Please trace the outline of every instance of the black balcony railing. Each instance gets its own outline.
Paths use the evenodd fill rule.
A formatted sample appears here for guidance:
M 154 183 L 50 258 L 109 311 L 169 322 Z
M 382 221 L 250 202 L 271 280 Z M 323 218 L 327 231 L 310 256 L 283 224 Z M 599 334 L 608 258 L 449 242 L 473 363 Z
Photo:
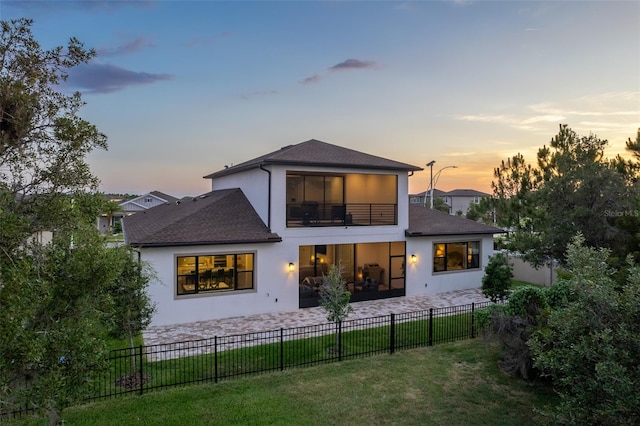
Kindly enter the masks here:
M 348 203 L 344 204 L 326 203 L 321 203 L 310 201 L 308 202 L 287 204 L 287 227 L 310 226 L 364 226 L 387 225 L 397 225 L 397 204 L 383 203 Z

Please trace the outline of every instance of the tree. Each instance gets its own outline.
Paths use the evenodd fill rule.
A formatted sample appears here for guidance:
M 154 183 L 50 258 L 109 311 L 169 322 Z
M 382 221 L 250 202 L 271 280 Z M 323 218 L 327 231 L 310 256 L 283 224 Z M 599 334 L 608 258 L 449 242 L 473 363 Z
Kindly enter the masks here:
M 629 238 L 629 231 L 616 225 L 617 215 L 632 209 L 631 199 L 634 189 L 625 173 L 604 157 L 604 152 L 608 142 L 591 135 L 586 137 L 578 135 L 566 125 L 561 125 L 559 132 L 551 141 L 548 147 L 544 146 L 537 151 L 537 167 L 526 165 L 521 155 L 515 156 L 511 162 L 504 163 L 494 171 L 497 179 L 493 184 L 497 207 L 499 223 L 512 229 L 509 250 L 519 252 L 524 259 L 538 266 L 556 259 L 562 260 L 568 244 L 576 233 L 583 234 L 588 245 L 613 249 L 614 255 L 624 259 L 634 241 Z
M 485 296 L 489 297 L 492 302 L 502 301 L 508 297 L 513 275 L 512 266 L 509 264 L 508 259 L 502 252 L 489 257 L 489 261 L 485 269 L 485 274 L 482 279 L 482 291 Z
M 48 413 L 50 424 L 58 424 L 63 408 L 84 398 L 89 384 L 105 370 L 105 336 L 113 329 L 117 306 L 115 299 L 132 300 L 144 282 L 130 262 L 132 253 L 107 247 L 95 226 L 95 218 L 101 213 L 102 197 L 96 193 L 97 181 L 85 161 L 85 156 L 95 148 L 106 148 L 106 137 L 94 126 L 77 115 L 83 102 L 79 93 L 67 94 L 57 90 L 67 78 L 68 70 L 91 59 L 95 53 L 85 49 L 78 40 L 71 38 L 66 46 L 43 51 L 31 32 L 32 20 L 21 19 L 8 22 L 0 21 L 0 373 L 0 411 L 27 406 Z M 133 307 L 144 312 L 143 303 L 138 299 Z M 139 324 L 145 324 L 138 315 L 130 315 Z M 121 296 L 116 288 L 127 288 Z M 50 241 L 42 236 L 46 234 L 52 235 Z
M 108 330 L 108 321 L 111 315 L 109 294 L 106 290 L 108 283 L 116 278 L 118 271 L 113 267 L 115 251 L 106 247 L 96 230 L 82 224 L 71 233 L 57 233 L 49 245 L 34 241 L 13 252 L 9 259 L 3 256 L 0 302 L 0 398 L 6 405 L 2 409 L 28 406 L 48 413 L 51 424 L 58 423 L 62 411 L 66 406 L 87 396 L 87 385 L 105 370 L 105 342 L 103 337 Z
M 327 320 L 330 322 L 340 322 L 344 320 L 353 309 L 349 303 L 351 294 L 348 289 L 345 281 L 342 277 L 342 268 L 338 265 L 332 265 L 326 276 L 323 276 L 323 284 L 320 293 L 320 304 L 327 313 Z
M 118 222 L 112 226 L 112 224 L 115 213 L 121 210 L 121 208 L 118 202 L 109 199 L 105 197 L 103 206 L 102 211 L 107 217 L 107 234 L 113 234 L 121 232 L 121 224 Z
M 634 157 L 638 160 L 640 161 L 640 129 L 638 129 L 638 133 L 636 139 L 634 140 L 633 141 L 630 137 L 627 141 L 626 144 L 626 149 L 631 152 Z
M 450 209 L 449 205 L 447 205 L 442 197 L 434 197 L 434 200 L 433 209 L 447 213 L 449 213 Z
M 494 169 L 494 180 L 491 185 L 494 193 L 491 206 L 495 212 L 495 220 L 499 225 L 512 229 L 526 229 L 530 227 L 530 223 L 527 219 L 531 217 L 535 209 L 534 196 L 540 181 L 539 172 L 526 162 L 522 154 L 518 153 L 511 158 L 501 162 L 500 166 Z
M 129 347 L 133 349 L 135 345 L 134 339 L 148 326 L 155 310 L 155 306 L 148 296 L 147 289 L 148 285 L 154 274 L 149 265 L 136 259 L 135 253 L 128 245 L 112 249 L 116 252 L 115 259 L 119 264 L 113 266 L 119 273 L 109 285 L 107 290 L 113 304 L 117 309 L 113 309 L 113 314 L 110 322 L 113 326 L 110 334 L 117 339 L 126 338 L 129 342 Z M 136 356 L 131 356 L 131 374 L 137 373 Z
M 638 409 L 640 374 L 640 296 L 640 269 L 633 267 L 623 288 L 619 290 L 612 278 L 613 270 L 603 261 L 610 252 L 606 249 L 596 249 L 584 246 L 584 238 L 578 236 L 569 246 L 567 253 L 567 262 L 569 274 L 562 302 L 550 310 L 543 325 L 536 330 L 529 342 L 535 365 L 543 374 L 552 379 L 554 387 L 562 397 L 559 406 L 550 413 L 558 424 L 638 424 L 640 413 Z
M 467 212 L 466 217 L 468 219 L 481 222 L 486 224 L 495 225 L 496 223 L 496 218 L 495 199 L 490 197 L 482 197 L 479 203 L 471 204 Z
M 320 292 L 320 304 L 327 313 L 327 321 L 336 323 L 336 352 L 341 353 L 339 329 L 343 320 L 354 310 L 349 303 L 351 294 L 348 289 L 345 281 L 342 277 L 342 267 L 339 265 L 332 265 L 326 276 L 323 276 L 323 283 Z

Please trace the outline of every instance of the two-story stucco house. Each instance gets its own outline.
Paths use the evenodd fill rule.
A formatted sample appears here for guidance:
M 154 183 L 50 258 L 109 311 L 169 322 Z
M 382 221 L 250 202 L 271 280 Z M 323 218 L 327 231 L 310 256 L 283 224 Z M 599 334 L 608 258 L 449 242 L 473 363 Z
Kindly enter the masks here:
M 332 264 L 340 264 L 354 302 L 372 299 L 410 296 L 479 287 L 484 267 L 493 251 L 493 236 L 499 229 L 409 203 L 408 180 L 418 167 L 315 140 L 309 140 L 218 171 L 204 177 L 211 180 L 211 191 L 192 200 L 162 205 L 126 218 L 124 224 L 126 241 L 139 250 L 140 258 L 154 266 L 158 279 L 149 289 L 157 308 L 152 325 L 164 325 L 279 311 L 291 311 L 317 305 L 321 278 Z
M 471 189 L 456 189 L 447 192 L 442 195 L 446 204 L 450 207 L 450 214 L 459 214 L 466 215 L 468 211 L 473 204 L 479 204 L 482 198 L 488 198 L 492 195 Z

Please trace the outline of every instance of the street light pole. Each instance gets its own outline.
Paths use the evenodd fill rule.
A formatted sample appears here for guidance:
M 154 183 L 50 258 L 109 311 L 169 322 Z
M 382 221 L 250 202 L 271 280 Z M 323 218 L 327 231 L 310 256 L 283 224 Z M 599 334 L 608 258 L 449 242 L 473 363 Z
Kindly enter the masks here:
M 435 181 L 434 183 L 433 165 L 435 164 L 435 160 L 425 164 L 430 167 L 430 208 L 433 209 L 434 203 L 434 187 L 437 182 L 442 171 L 449 168 L 458 168 L 454 165 L 447 166 L 442 168 L 436 172 L 435 177 Z M 426 192 L 425 195 L 425 202 L 424 204 L 426 208 Z
M 426 164 L 426 165 L 430 167 L 430 208 L 433 209 L 433 195 L 434 191 L 433 184 L 433 165 L 435 164 L 435 160 L 433 160 Z M 425 207 L 426 205 L 426 193 L 425 195 Z

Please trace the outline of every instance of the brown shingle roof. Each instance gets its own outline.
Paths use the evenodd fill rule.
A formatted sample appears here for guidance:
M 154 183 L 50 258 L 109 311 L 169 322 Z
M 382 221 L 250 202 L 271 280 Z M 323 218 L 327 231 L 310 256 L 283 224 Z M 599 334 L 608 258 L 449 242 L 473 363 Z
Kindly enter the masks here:
M 477 222 L 468 219 L 425 207 L 419 204 L 409 204 L 409 228 L 404 232 L 407 237 L 425 236 L 454 235 L 487 234 L 505 233 L 502 229 Z
M 492 195 L 475 190 L 471 189 L 455 189 L 445 193 L 444 195 L 449 196 L 453 196 L 474 197 L 476 196 L 481 197 L 489 197 Z
M 168 202 L 174 202 L 178 200 L 178 198 L 172 196 L 161 192 L 159 191 L 151 191 L 150 194 L 152 194 L 157 197 L 167 201 Z
M 313 139 L 298 144 L 286 146 L 281 149 L 208 175 L 203 177 L 209 179 L 227 175 L 269 164 L 311 166 L 321 166 L 393 170 L 412 171 L 424 170 L 422 168 L 349 149 Z
M 126 242 L 133 246 L 171 246 L 217 244 L 275 242 L 281 241 L 280 237 L 268 229 L 240 189 L 224 189 L 210 192 L 187 201 L 168 203 L 124 218 L 124 229 Z

